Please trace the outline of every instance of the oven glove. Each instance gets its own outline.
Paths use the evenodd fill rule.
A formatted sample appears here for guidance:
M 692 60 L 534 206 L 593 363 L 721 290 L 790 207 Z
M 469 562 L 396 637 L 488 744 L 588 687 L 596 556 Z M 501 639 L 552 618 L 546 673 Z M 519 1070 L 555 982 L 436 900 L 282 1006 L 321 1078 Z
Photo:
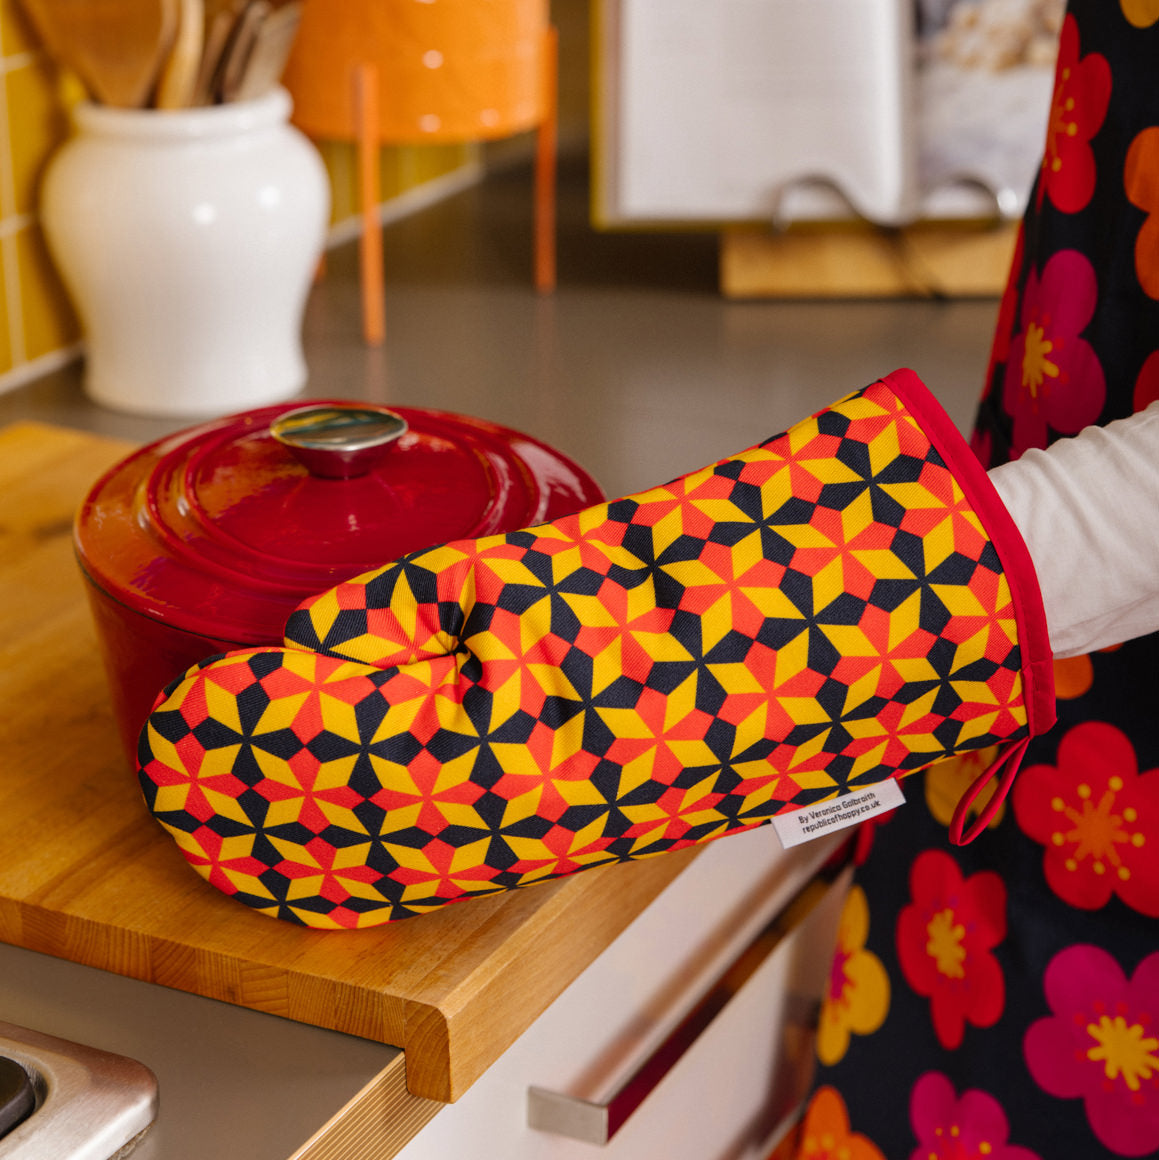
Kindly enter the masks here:
M 194 867 L 214 886 L 261 912 L 314 927 L 367 927 L 606 863 L 651 855 L 756 827 L 774 816 L 915 770 L 955 752 L 999 745 L 1002 784 L 972 832 L 984 826 L 1013 777 L 1025 739 L 1053 721 L 1051 662 L 1037 580 L 1021 537 L 981 467 L 947 416 L 911 371 L 876 382 L 765 443 L 668 484 L 530 529 L 424 550 L 311 598 L 289 620 L 285 648 L 250 648 L 204 662 L 167 688 L 141 734 L 140 778 L 148 805 Z M 965 804 L 953 831 L 961 841 Z

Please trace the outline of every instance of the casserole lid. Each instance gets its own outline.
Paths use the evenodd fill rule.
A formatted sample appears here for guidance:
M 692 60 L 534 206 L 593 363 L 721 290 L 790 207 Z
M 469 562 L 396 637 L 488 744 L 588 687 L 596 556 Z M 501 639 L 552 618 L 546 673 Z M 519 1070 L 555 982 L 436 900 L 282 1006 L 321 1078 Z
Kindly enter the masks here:
M 77 515 L 75 538 L 80 563 L 89 579 L 113 598 L 143 614 L 199 635 L 241 644 L 279 643 L 287 616 L 306 597 L 409 552 L 450 540 L 504 532 L 559 517 L 604 498 L 588 473 L 547 445 L 513 430 L 477 418 L 437 411 L 330 401 L 308 405 L 266 407 L 198 425 L 144 447 L 117 464 L 94 485 Z

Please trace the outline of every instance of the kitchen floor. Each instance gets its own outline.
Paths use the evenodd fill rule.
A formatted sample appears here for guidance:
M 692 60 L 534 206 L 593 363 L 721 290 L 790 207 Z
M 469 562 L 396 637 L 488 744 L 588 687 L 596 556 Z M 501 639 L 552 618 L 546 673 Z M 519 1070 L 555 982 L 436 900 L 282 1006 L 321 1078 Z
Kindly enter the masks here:
M 357 251 L 352 243 L 333 249 L 310 296 L 304 326 L 309 382 L 303 397 L 340 397 L 464 412 L 516 427 L 551 443 L 587 467 L 613 496 L 648 487 L 759 441 L 900 365 L 915 368 L 963 428 L 969 427 L 984 374 L 997 301 L 728 302 L 717 291 L 717 237 L 698 232 L 606 233 L 589 225 L 587 168 L 582 157 L 561 160 L 559 203 L 559 286 L 553 295 L 538 295 L 531 286 L 531 179 L 526 168 L 508 165 L 479 184 L 385 229 L 386 343 L 370 349 L 361 340 Z M 0 425 L 29 418 L 143 442 L 186 425 L 187 421 L 121 415 L 94 405 L 84 397 L 79 363 L 0 396 Z

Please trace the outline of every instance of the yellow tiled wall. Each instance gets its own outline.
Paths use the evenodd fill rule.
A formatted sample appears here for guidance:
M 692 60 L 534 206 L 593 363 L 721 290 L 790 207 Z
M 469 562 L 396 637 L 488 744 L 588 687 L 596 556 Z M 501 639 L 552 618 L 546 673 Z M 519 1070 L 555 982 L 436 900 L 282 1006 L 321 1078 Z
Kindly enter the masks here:
M 0 239 L 0 391 L 52 369 L 75 354 L 81 329 L 47 252 L 37 218 L 38 183 L 46 161 L 69 130 L 57 76 L 15 0 L 0 0 Z M 382 190 L 387 201 L 476 160 L 476 146 L 425 146 L 407 148 L 386 148 L 380 151 Z M 331 177 L 333 202 L 332 221 L 337 224 L 357 216 L 357 192 L 353 145 L 338 143 L 318 143 Z
M 67 120 L 58 99 L 55 74 L 44 57 L 14 0 L 0 0 L 0 122 L 4 127 L 4 147 L 0 154 L 0 298 L 4 325 L 0 329 L 0 385 L 9 376 L 72 346 L 80 338 L 78 325 L 44 247 L 36 213 L 38 179 L 48 155 L 67 130 Z

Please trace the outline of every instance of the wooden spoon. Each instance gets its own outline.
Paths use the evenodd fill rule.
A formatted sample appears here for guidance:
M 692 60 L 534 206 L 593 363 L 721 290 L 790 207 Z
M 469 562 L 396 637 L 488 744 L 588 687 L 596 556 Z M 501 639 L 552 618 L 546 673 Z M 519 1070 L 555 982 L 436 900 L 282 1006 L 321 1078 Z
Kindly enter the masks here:
M 257 98 L 264 95 L 276 86 L 280 80 L 290 55 L 300 22 L 302 3 L 290 2 L 269 12 L 256 29 L 254 41 L 240 79 L 228 99 L 238 101 Z
M 172 45 L 177 25 L 177 0 L 19 0 L 55 62 L 76 74 L 96 101 L 116 107 L 143 107 L 148 103 L 162 67 Z
M 231 39 L 243 4 L 243 0 L 205 0 L 204 45 L 193 97 L 193 105 L 208 105 L 217 101 L 219 93 L 222 61 Z
M 242 81 L 261 26 L 272 10 L 272 5 L 266 0 L 249 0 L 240 13 L 231 40 L 222 57 L 219 84 L 218 99 L 224 102 L 232 102 Z
M 193 103 L 205 37 L 205 21 L 204 0 L 178 0 L 178 18 L 176 35 L 170 52 L 165 60 L 157 86 L 155 104 L 158 109 L 170 109 L 187 108 Z

